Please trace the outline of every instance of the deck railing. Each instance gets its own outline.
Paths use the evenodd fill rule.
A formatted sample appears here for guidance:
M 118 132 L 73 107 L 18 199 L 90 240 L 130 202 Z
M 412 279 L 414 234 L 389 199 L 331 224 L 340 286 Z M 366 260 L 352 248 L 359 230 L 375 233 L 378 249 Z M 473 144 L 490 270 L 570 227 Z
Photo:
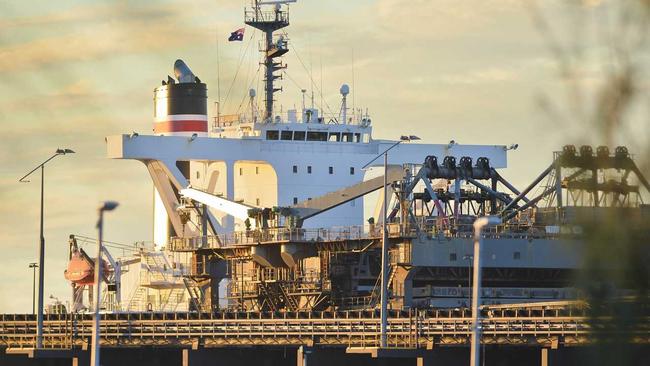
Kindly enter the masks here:
M 213 249 L 229 247 L 284 243 L 324 243 L 360 240 L 382 240 L 382 224 L 371 225 L 322 228 L 277 228 L 244 230 L 204 237 L 175 237 L 170 239 L 169 248 L 173 251 L 189 251 L 201 249 Z M 473 224 L 456 221 L 452 218 L 442 220 L 420 220 L 415 224 L 389 223 L 387 227 L 389 238 L 412 238 L 423 235 L 429 238 L 438 237 L 473 239 Z M 579 228 L 566 228 L 554 227 L 554 231 L 545 226 L 517 225 L 510 224 L 485 228 L 482 235 L 487 238 L 537 239 L 541 238 L 556 239 L 560 237 L 579 236 Z
M 160 313 L 152 312 L 103 314 L 100 323 L 103 346 L 126 347 L 149 345 L 173 347 L 184 347 L 200 340 L 205 346 L 232 345 L 265 345 L 272 339 L 273 345 L 302 345 L 317 339 L 319 343 L 335 346 L 377 346 L 379 338 L 379 311 L 365 311 L 333 312 L 234 312 L 200 313 L 176 312 Z M 534 309 L 485 309 L 482 321 L 484 341 L 502 344 L 521 345 L 539 344 L 559 337 L 566 343 L 582 344 L 589 341 L 590 325 L 600 322 L 606 324 L 610 321 L 606 318 L 589 322 L 583 310 L 564 305 L 554 310 Z M 388 335 L 392 347 L 425 347 L 429 344 L 465 344 L 472 329 L 470 312 L 466 309 L 390 311 Z M 74 314 L 46 315 L 44 326 L 44 348 L 82 347 L 91 334 L 92 315 Z M 10 348 L 32 348 L 36 335 L 36 318 L 32 315 L 0 314 L 0 344 Z M 634 331 L 642 341 L 650 342 L 648 318 L 640 318 Z

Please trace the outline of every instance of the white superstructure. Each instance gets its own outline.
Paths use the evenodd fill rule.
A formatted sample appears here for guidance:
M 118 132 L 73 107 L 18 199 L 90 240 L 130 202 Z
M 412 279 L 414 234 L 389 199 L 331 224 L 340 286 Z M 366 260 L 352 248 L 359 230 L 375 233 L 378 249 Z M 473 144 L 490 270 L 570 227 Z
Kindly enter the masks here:
M 174 78 L 170 77 L 155 89 L 153 134 L 123 134 L 106 137 L 109 158 L 139 160 L 145 164 L 154 184 L 154 242 L 157 248 L 166 248 L 171 237 L 203 237 L 220 232 L 245 230 L 250 223 L 246 218 L 248 208 L 288 207 L 361 182 L 383 173 L 383 158 L 367 164 L 390 147 L 389 165 L 420 164 L 426 156 L 471 157 L 473 162 L 485 156 L 493 168 L 505 168 L 507 147 L 502 145 L 463 145 L 452 142 L 443 144 L 405 143 L 395 146 L 398 141 L 374 139 L 372 135 L 373 122 L 367 111 L 348 108 L 347 97 L 351 89 L 345 84 L 340 87 L 341 105 L 337 115 L 325 115 L 317 107 L 305 103 L 305 90 L 302 90 L 302 108 L 278 112 L 274 107 L 273 95 L 282 89 L 274 87 L 274 80 L 281 77 L 276 73 L 287 67 L 279 59 L 289 50 L 286 36 L 274 36 L 274 32 L 289 25 L 286 1 L 271 4 L 271 10 L 265 10 L 266 2 L 255 1 L 252 10 L 245 12 L 246 24 L 265 33 L 266 41 L 263 45 L 264 83 L 263 101 L 257 102 L 257 91 L 250 90 L 247 112 L 236 115 L 225 115 L 219 112 L 210 120 L 207 111 L 207 88 L 183 61 L 177 60 L 174 66 Z M 142 252 L 138 261 L 134 262 L 131 279 L 125 277 L 122 310 L 190 308 L 191 299 L 216 296 L 217 288 L 212 295 L 204 293 L 205 285 L 189 281 L 188 273 L 202 273 L 198 260 L 162 250 L 155 253 Z M 379 208 L 367 198 L 357 198 L 300 223 L 305 228 L 364 225 L 364 213 Z M 424 119 L 419 126 L 403 126 L 410 135 L 418 129 L 433 128 L 443 122 Z M 449 141 L 448 136 L 439 136 L 440 141 Z M 448 188 L 460 194 L 458 186 Z M 153 261 L 170 257 L 170 261 Z M 151 283 L 152 275 L 158 282 Z
M 175 79 L 169 77 L 155 92 L 155 135 L 117 135 L 107 137 L 108 154 L 111 158 L 140 160 L 148 167 L 155 186 L 154 243 L 163 247 L 170 236 L 195 235 L 206 228 L 189 227 L 179 211 L 183 203 L 178 191 L 189 187 L 254 207 L 290 206 L 325 193 L 353 185 L 381 172 L 371 172 L 381 161 L 375 161 L 367 171 L 362 167 L 396 142 L 389 140 L 375 140 L 372 135 L 372 119 L 359 109 L 349 111 L 346 100 L 351 88 L 344 84 L 340 89 L 342 100 L 338 115 L 325 116 L 317 107 L 305 105 L 303 89 L 302 108 L 279 113 L 274 109 L 273 94 L 281 89 L 274 86 L 274 80 L 280 77 L 274 73 L 286 67 L 279 58 L 288 51 L 288 42 L 285 36 L 274 36 L 274 32 L 289 25 L 287 2 L 268 3 L 255 1 L 252 9 L 245 12 L 246 24 L 265 32 L 266 40 L 263 49 L 265 91 L 262 111 L 257 109 L 256 90 L 250 90 L 249 110 L 241 115 L 218 115 L 208 122 L 206 87 L 181 60 L 177 60 L 174 69 Z M 461 145 L 453 143 L 446 144 L 401 144 L 390 151 L 389 164 L 421 163 L 427 155 L 463 157 L 470 157 L 475 161 L 480 157 L 487 157 L 492 167 L 505 169 L 507 147 L 500 145 Z M 324 227 L 363 224 L 365 203 L 359 198 L 305 221 L 304 227 Z M 231 231 L 241 228 L 242 221 L 212 208 L 206 218 L 212 231 Z M 420 126 L 404 126 L 410 132 L 442 123 L 426 119 Z M 445 135 L 440 140 L 448 141 Z
M 366 175 L 363 166 L 394 143 L 394 141 L 372 139 L 370 126 L 293 123 L 250 124 L 252 136 L 238 137 L 198 137 L 193 139 L 181 136 L 114 135 L 107 138 L 109 157 L 140 160 L 149 167 L 158 191 L 167 191 L 178 184 L 181 189 L 191 186 L 200 190 L 258 207 L 289 206 L 362 181 Z M 463 157 L 468 156 L 475 160 L 480 157 L 489 157 L 491 166 L 498 168 L 506 168 L 506 148 L 501 146 L 419 144 L 402 144 L 393 149 L 389 156 L 389 164 L 420 163 L 426 155 Z M 306 227 L 324 227 L 362 224 L 364 215 L 363 200 L 358 199 L 304 222 Z M 169 205 L 165 211 L 162 200 L 156 199 L 155 237 L 156 244 L 163 245 L 170 211 L 177 209 Z M 295 136 L 296 132 L 317 133 L 327 137 L 325 141 L 274 139 L 274 133 L 282 136 L 283 132 Z M 223 231 L 235 230 L 235 221 L 213 211 Z M 336 137 L 345 134 L 366 136 L 367 141 L 335 141 Z M 168 182 L 156 175 L 157 171 L 170 178 Z M 185 173 L 180 170 L 187 166 Z

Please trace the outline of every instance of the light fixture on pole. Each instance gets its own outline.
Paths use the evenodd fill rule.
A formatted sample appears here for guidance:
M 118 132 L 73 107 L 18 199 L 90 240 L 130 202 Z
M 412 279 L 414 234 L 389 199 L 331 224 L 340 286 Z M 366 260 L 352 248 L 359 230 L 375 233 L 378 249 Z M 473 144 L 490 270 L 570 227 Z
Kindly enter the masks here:
M 97 253 L 95 261 L 94 276 L 95 293 L 94 296 L 94 310 L 92 332 L 91 366 L 100 366 L 100 347 L 99 343 L 100 337 L 100 331 L 99 326 L 100 316 L 99 312 L 100 308 L 101 295 L 100 294 L 101 290 L 102 266 L 101 256 L 102 250 L 103 222 L 103 216 L 105 211 L 113 211 L 119 204 L 113 201 L 106 201 L 99 207 L 98 212 L 99 218 L 97 224 L 98 234 L 97 249 Z
M 388 241 L 387 218 L 387 210 L 388 200 L 387 196 L 388 178 L 388 152 L 402 142 L 420 140 L 419 136 L 411 135 L 408 136 L 401 136 L 399 141 L 396 142 L 380 154 L 363 166 L 362 169 L 366 168 L 378 158 L 383 155 L 384 157 L 384 173 L 383 196 L 383 219 L 382 232 L 383 230 L 382 240 L 381 271 L 380 276 L 381 280 L 380 299 L 380 315 L 381 319 L 380 328 L 380 348 L 387 348 L 387 322 L 388 312 L 387 308 L 388 296 L 388 270 Z
M 502 221 L 500 217 L 494 216 L 485 216 L 476 219 L 473 225 L 474 229 L 474 252 L 472 300 L 472 326 L 471 343 L 470 366 L 479 366 L 479 353 L 480 345 L 481 327 L 479 323 L 480 319 L 479 308 L 480 301 L 481 277 L 481 262 L 482 240 L 482 231 L 485 226 L 499 225 Z
M 35 262 L 31 262 L 33 263 L 29 263 L 29 268 L 31 268 L 33 272 L 33 280 L 32 303 L 32 310 L 33 310 L 32 314 L 35 314 L 36 312 L 35 294 L 36 288 L 36 268 L 38 268 L 38 264 Z
M 45 249 L 44 226 L 44 165 L 59 155 L 64 155 L 74 153 L 74 151 L 70 149 L 60 149 L 59 147 L 53 155 L 30 171 L 18 180 L 22 183 L 28 183 L 30 180 L 24 180 L 36 171 L 40 169 L 41 173 L 40 206 L 40 224 L 39 247 L 39 259 L 38 263 L 39 275 L 37 318 L 37 332 L 35 348 L 42 348 L 43 332 L 43 314 L 44 302 L 43 298 L 44 286 L 44 261 Z

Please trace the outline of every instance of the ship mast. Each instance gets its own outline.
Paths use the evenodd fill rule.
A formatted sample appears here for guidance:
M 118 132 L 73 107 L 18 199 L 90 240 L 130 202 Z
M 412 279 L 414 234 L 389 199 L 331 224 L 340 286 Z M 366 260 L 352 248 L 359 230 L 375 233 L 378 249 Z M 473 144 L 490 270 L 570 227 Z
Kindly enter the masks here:
M 272 120 L 273 114 L 274 93 L 283 89 L 281 88 L 274 88 L 274 80 L 282 77 L 274 72 L 276 72 L 287 67 L 280 61 L 274 60 L 288 52 L 287 40 L 282 36 L 274 38 L 273 33 L 278 30 L 288 26 L 289 22 L 288 8 L 283 9 L 283 5 L 290 3 L 296 2 L 296 0 L 281 0 L 277 1 L 267 0 L 263 1 L 259 0 L 254 0 L 253 5 L 253 9 L 245 11 L 245 24 L 253 27 L 265 33 L 265 41 L 263 45 L 260 45 L 260 52 L 264 54 L 265 78 L 265 106 L 264 121 L 268 122 Z M 273 6 L 273 10 L 263 10 L 263 5 L 269 5 Z

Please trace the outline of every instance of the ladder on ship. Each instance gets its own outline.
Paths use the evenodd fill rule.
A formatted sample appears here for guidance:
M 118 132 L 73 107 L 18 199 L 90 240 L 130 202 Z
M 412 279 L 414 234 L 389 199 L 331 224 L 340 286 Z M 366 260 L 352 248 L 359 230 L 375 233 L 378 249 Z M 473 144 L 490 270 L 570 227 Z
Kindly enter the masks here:
M 130 312 L 134 312 L 143 310 L 142 305 L 144 302 L 146 295 L 146 288 L 139 286 L 137 288 L 129 300 L 126 310 Z
M 370 296 L 369 307 L 372 308 L 376 306 L 379 302 L 381 298 L 381 270 L 378 276 Z M 397 271 L 397 265 L 389 265 L 389 273 L 387 281 L 387 286 L 389 297 L 390 295 L 390 290 Z
M 269 284 L 264 281 L 260 281 L 258 286 L 260 291 L 260 296 L 262 297 L 263 303 L 266 303 L 271 311 L 276 311 L 278 308 L 278 301 L 277 297 L 275 293 Z

